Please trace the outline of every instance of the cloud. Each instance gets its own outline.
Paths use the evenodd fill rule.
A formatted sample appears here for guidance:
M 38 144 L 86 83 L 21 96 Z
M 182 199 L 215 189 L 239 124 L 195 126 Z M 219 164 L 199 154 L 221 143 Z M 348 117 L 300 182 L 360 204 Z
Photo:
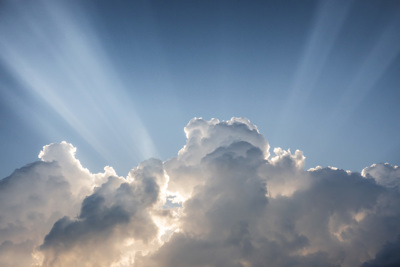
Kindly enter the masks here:
M 363 169 L 361 174 L 365 177 L 372 178 L 379 184 L 386 187 L 395 189 L 400 190 L 400 168 L 397 166 L 393 166 L 387 163 L 383 164 L 374 164 L 369 167 L 367 167 Z
M 398 253 L 400 249 L 400 235 L 396 238 L 398 239 L 393 242 L 389 242 L 385 244 L 381 250 L 377 253 L 376 257 L 372 260 L 363 264 L 362 267 L 367 267 L 388 266 L 398 266 L 398 265 L 400 261 L 400 254 Z
M 161 161 L 150 160 L 143 163 L 129 174 L 132 180 L 129 184 L 125 179 L 111 176 L 100 188 L 96 188 L 94 193 L 84 199 L 79 216 L 75 218 L 64 217 L 56 222 L 40 247 L 45 256 L 44 266 L 74 266 L 78 262 L 83 265 L 110 266 L 115 259 L 119 259 L 120 249 L 125 240 L 132 238 L 146 243 L 157 236 L 157 227 L 153 221 L 150 212 L 153 205 L 157 203 L 160 192 L 160 186 L 165 180 Z
M 41 244 L 44 237 L 58 219 L 64 216 L 76 216 L 85 195 L 91 192 L 96 183 L 101 184 L 106 177 L 115 172 L 109 166 L 104 173 L 92 174 L 81 166 L 80 162 L 74 157 L 75 149 L 72 145 L 63 142 L 59 144 L 52 144 L 45 146 L 39 155 L 41 161 L 35 162 L 18 169 L 8 177 L 4 178 L 0 182 L 0 266 L 29 266 L 36 261 L 31 254 L 35 252 L 37 246 Z
M 235 142 L 243 141 L 253 145 L 261 150 L 265 157 L 269 157 L 269 144 L 259 132 L 256 126 L 245 118 L 233 118 L 228 121 L 220 121 L 216 118 L 209 121 L 199 118 L 193 118 L 184 129 L 186 134 L 187 141 L 184 147 L 178 153 L 176 157 L 165 162 L 165 167 L 168 173 L 173 179 L 170 180 L 168 186 L 169 190 L 178 193 L 185 198 L 190 196 L 194 187 L 203 183 L 203 179 L 201 175 L 201 169 L 200 162 L 206 155 L 221 147 L 227 146 Z
M 144 161 L 131 171 L 127 177 L 119 177 L 111 167 L 106 167 L 104 173 L 93 174 L 82 166 L 75 156 L 76 148 L 65 142 L 45 146 L 39 156 L 42 160 L 19 169 L 0 183 L 1 212 L 0 229 L 0 262 L 2 266 L 74 266 L 78 265 L 93 266 L 244 266 L 377 266 L 400 263 L 396 254 L 400 232 L 400 200 L 398 167 L 387 164 L 375 164 L 358 173 L 331 167 L 320 167 L 304 170 L 305 157 L 302 152 L 275 148 L 270 156 L 268 143 L 251 122 L 243 118 L 234 118 L 228 121 L 195 119 L 185 127 L 187 142 L 175 157 L 165 162 L 155 159 Z

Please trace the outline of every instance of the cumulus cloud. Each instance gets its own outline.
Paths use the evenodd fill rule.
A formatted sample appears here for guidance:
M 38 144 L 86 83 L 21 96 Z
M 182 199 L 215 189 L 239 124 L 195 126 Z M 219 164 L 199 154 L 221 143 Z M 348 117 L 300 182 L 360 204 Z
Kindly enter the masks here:
M 228 121 L 194 119 L 185 127 L 187 142 L 175 157 L 165 162 L 155 159 L 145 161 L 131 171 L 127 177 L 119 177 L 111 167 L 106 167 L 104 173 L 93 174 L 82 166 L 75 156 L 76 148 L 65 142 L 45 146 L 39 156 L 41 160 L 19 169 L 0 183 L 0 207 L 1 211 L 0 230 L 0 266 L 176 266 L 394 266 L 400 263 L 398 253 L 400 230 L 400 216 L 399 167 L 388 164 L 375 164 L 358 173 L 331 167 L 318 167 L 306 170 L 304 152 L 275 148 L 270 156 L 268 142 L 249 120 L 235 117 Z
M 129 239 L 139 240 L 146 243 L 155 238 L 157 234 L 157 228 L 150 213 L 151 207 L 157 203 L 160 192 L 160 186 L 165 180 L 161 161 L 150 160 L 143 163 L 130 173 L 131 183 L 122 178 L 110 176 L 107 181 L 92 194 L 84 199 L 79 216 L 75 218 L 64 217 L 56 222 L 40 247 L 45 256 L 44 266 L 75 266 L 78 261 L 81 265 L 95 266 L 110 266 L 116 260 L 120 260 L 120 250 L 123 246 L 122 244 Z
M 81 166 L 80 162 L 74 157 L 75 149 L 72 145 L 63 142 L 59 144 L 52 144 L 45 146 L 38 156 L 42 161 L 35 162 L 18 169 L 8 177 L 4 178 L 0 182 L 0 266 L 28 266 L 35 263 L 35 250 L 54 223 L 62 216 L 76 216 L 85 195 L 91 192 L 96 183 L 100 183 L 113 172 L 112 168 L 106 168 L 105 173 L 92 174 Z
M 235 142 L 247 142 L 255 147 L 259 148 L 263 153 L 265 157 L 269 157 L 269 144 L 259 132 L 256 126 L 248 120 L 244 118 L 233 118 L 228 121 L 220 121 L 217 119 L 212 119 L 209 121 L 199 118 L 193 118 L 184 129 L 186 134 L 187 141 L 184 147 L 178 152 L 178 156 L 165 162 L 165 167 L 168 173 L 173 179 L 170 180 L 168 186 L 169 190 L 174 192 L 185 198 L 190 196 L 194 187 L 205 182 L 201 174 L 201 169 L 200 162 L 205 156 L 219 148 L 227 146 Z
M 374 164 L 369 167 L 364 168 L 361 173 L 364 177 L 376 179 L 374 180 L 379 184 L 389 188 L 393 188 L 399 190 L 400 190 L 400 168 L 397 166 L 393 166 L 387 163 L 383 164 Z

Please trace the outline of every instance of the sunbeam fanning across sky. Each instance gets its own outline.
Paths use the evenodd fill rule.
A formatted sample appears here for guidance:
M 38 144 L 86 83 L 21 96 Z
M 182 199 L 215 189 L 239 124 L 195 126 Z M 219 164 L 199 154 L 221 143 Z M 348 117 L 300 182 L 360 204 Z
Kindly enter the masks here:
M 43 144 L 67 139 L 79 147 L 78 153 L 85 164 L 98 171 L 105 165 L 111 165 L 126 174 L 132 166 L 149 157 L 170 158 L 182 144 L 183 133 L 178 129 L 193 117 L 218 117 L 245 116 L 251 118 L 268 135 L 271 142 L 285 147 L 307 149 L 310 156 L 307 167 L 334 165 L 360 171 L 366 164 L 398 160 L 400 143 L 397 137 L 399 108 L 396 101 L 399 97 L 399 67 L 399 5 L 394 1 L 306 1 L 299 3 L 255 2 L 248 4 L 232 1 L 205 2 L 119 1 L 114 3 L 99 0 L 83 1 L 3 1 L 1 8 L 0 41 L 1 112 L 2 148 L 6 152 L 2 159 L 9 167 L 2 170 L 3 177 L 20 165 L 33 160 L 32 156 Z M 373 139 L 372 147 L 365 145 Z
M 327 266 L 400 266 L 400 104 L 400 2 L 368 0 L 241 1 L 231 0 L 133 0 L 5 0 L 0 2 L 0 241 L 0 267 L 161 267 L 222 266 L 246 267 Z
M 344 1 L 320 1 L 318 5 L 312 24 L 308 39 L 295 74 L 293 78 L 293 83 L 289 92 L 288 99 L 283 111 L 280 121 L 283 125 L 292 115 L 292 110 L 293 106 L 304 109 L 315 88 L 317 82 L 321 77 L 322 71 L 326 64 L 328 64 L 328 59 L 331 53 L 339 33 L 347 17 L 352 1 L 342 2 Z
M 3 65 L 16 81 L 25 95 L 31 98 L 38 98 L 44 106 L 45 112 L 55 113 L 85 142 L 104 159 L 110 163 L 112 155 L 120 154 L 135 161 L 154 156 L 158 156 L 156 149 L 146 129 L 134 108 L 134 101 L 128 96 L 126 89 L 118 74 L 104 52 L 101 44 L 83 17 L 65 3 L 46 1 L 39 1 L 30 3 L 21 2 L 12 4 L 17 16 L 21 18 L 14 27 L 20 30 L 8 34 L 9 38 L 1 40 L 1 51 L 0 55 Z M 47 125 L 53 122 L 38 119 L 38 123 L 39 133 L 45 135 L 48 129 Z M 10 23 L 3 23 L 3 33 L 10 29 L 6 27 Z M 12 108 L 18 109 L 21 107 L 17 105 Z M 35 114 L 41 117 L 45 114 Z

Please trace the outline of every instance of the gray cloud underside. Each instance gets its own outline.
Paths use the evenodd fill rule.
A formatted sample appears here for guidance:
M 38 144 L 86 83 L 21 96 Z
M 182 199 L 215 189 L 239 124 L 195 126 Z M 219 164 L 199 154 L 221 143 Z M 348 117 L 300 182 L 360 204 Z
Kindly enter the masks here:
M 398 167 L 387 164 L 374 164 L 359 173 L 329 167 L 304 170 L 305 157 L 301 151 L 290 152 L 276 147 L 270 156 L 268 143 L 253 124 L 244 118 L 233 118 L 228 121 L 195 119 L 185 127 L 187 142 L 175 157 L 165 162 L 155 159 L 145 161 L 131 171 L 127 177 L 119 177 L 111 167 L 105 167 L 104 173 L 92 173 L 83 167 L 75 157 L 75 147 L 65 142 L 45 146 L 39 156 L 41 161 L 27 165 L 0 181 L 0 266 L 6 266 L 210 266 L 398 266 L 400 262 L 398 254 L 400 235 L 400 172 Z

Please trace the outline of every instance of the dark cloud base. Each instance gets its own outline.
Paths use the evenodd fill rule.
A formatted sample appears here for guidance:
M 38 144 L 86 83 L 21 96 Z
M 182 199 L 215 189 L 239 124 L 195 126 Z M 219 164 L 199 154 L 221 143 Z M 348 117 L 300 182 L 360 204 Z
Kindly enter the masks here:
M 131 170 L 127 177 L 119 177 L 111 167 L 105 167 L 103 173 L 92 173 L 83 167 L 75 157 L 76 148 L 65 142 L 45 146 L 39 155 L 41 161 L 29 164 L 0 181 L 0 266 L 6 266 L 174 266 L 364 266 L 400 266 L 399 248 L 400 240 L 400 168 L 387 164 L 374 164 L 359 173 L 329 167 L 304 170 L 305 157 L 301 151 L 290 152 L 277 147 L 270 156 L 269 144 L 253 124 L 244 118 L 233 118 L 228 121 L 195 119 L 185 127 L 187 142 L 175 157 L 165 162 L 155 159 L 148 160 Z

